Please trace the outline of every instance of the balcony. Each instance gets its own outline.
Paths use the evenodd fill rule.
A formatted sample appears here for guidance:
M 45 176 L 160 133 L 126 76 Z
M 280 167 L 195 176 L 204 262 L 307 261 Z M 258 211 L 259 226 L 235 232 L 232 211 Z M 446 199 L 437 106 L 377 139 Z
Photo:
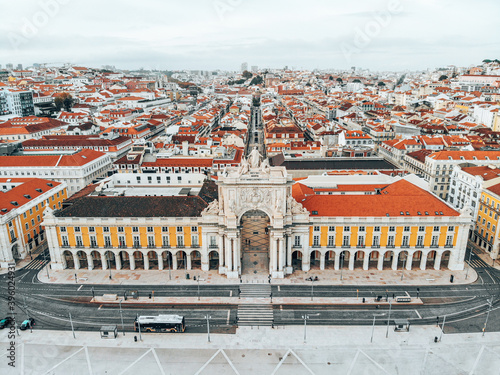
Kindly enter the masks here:
M 424 248 L 424 246 L 422 245 L 416 245 L 415 248 Z
M 407 244 L 403 244 L 402 243 L 401 248 L 409 248 L 409 245 Z
M 389 245 L 389 244 L 385 247 L 390 248 L 395 248 L 395 245 L 393 244 Z
M 148 245 L 147 248 L 149 249 L 153 249 L 157 247 L 154 245 Z
M 373 248 L 380 248 L 380 245 L 377 244 L 375 245 L 370 246 Z
M 163 243 L 162 248 L 170 248 L 170 245 L 168 244 L 164 244 Z
M 359 244 L 355 247 L 358 248 L 365 248 L 365 245 L 361 244 Z
M 177 245 L 176 248 L 185 248 L 185 245 Z
M 11 244 L 16 242 L 17 240 L 16 236 L 15 238 L 14 236 L 11 240 Z
M 344 244 L 340 247 L 345 248 L 350 248 L 351 246 L 347 244 L 348 245 Z
M 191 248 L 200 248 L 200 245 L 198 244 L 193 244 L 192 243 Z
M 295 244 L 291 247 L 298 249 L 301 249 L 302 247 L 302 245 L 300 244 Z
M 90 248 L 98 248 L 98 245 L 96 244 L 92 244 L 91 243 Z
M 329 244 L 328 243 L 327 248 L 336 248 L 336 245 L 334 244 Z
M 453 245 L 450 244 L 448 245 L 443 246 L 446 248 L 453 248 Z
M 217 249 L 218 247 L 218 245 L 212 244 L 208 246 L 210 247 L 208 248 L 213 249 Z
M 436 244 L 432 244 L 431 243 L 430 248 L 437 248 L 440 246 Z
M 312 247 L 315 248 L 319 248 L 322 246 L 319 244 L 313 244 Z
M 120 243 L 119 248 L 125 249 L 123 248 L 127 248 L 126 244 L 121 244 Z
M 70 248 L 69 244 L 64 244 L 60 247 L 65 248 Z

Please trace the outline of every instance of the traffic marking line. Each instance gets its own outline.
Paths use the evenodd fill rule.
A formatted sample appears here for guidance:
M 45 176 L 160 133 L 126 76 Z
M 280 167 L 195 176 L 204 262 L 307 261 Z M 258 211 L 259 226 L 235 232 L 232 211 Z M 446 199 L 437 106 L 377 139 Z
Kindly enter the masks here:
M 417 315 L 418 315 L 419 319 L 422 319 L 421 315 L 419 314 L 418 310 L 414 309 L 416 310 L 414 310 Z
M 80 291 L 83 286 L 84 285 L 80 285 L 80 287 L 76 290 L 79 291 Z

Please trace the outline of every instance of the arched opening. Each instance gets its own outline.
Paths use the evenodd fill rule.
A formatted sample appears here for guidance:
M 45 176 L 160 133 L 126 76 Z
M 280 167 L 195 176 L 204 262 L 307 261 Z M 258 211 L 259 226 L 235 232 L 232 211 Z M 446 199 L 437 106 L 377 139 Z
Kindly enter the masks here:
M 339 262 L 339 269 L 348 269 L 349 267 L 350 255 L 349 251 L 345 250 L 340 253 Z
M 218 270 L 219 266 L 219 253 L 216 251 L 211 251 L 209 254 L 209 270 Z
M 109 268 L 116 269 L 116 263 L 115 254 L 111 251 L 106 251 L 105 254 L 105 258 L 106 266 Z
M 156 251 L 149 251 L 147 254 L 148 258 L 149 268 L 151 270 L 158 270 L 158 257 Z
M 144 269 L 144 257 L 142 252 L 140 251 L 135 251 L 133 254 L 135 266 L 135 269 Z
M 383 262 L 383 269 L 392 269 L 392 263 L 394 255 L 394 252 L 392 251 L 387 251 L 384 253 Z
M 420 264 L 422 257 L 422 251 L 418 251 L 414 252 L 412 260 L 412 269 L 420 269 Z
M 406 266 L 408 259 L 408 252 L 406 251 L 401 251 L 398 255 L 398 260 L 397 269 L 401 269 L 406 268 Z
M 241 229 L 240 233 L 241 249 L 241 270 L 242 274 L 250 274 L 263 273 L 268 274 L 269 270 L 269 232 L 270 218 L 266 213 L 260 210 L 251 210 L 243 214 L 240 220 Z
M 443 253 L 441 257 L 440 269 L 448 269 L 449 267 L 449 262 L 451 254 L 452 253 L 448 250 Z
M 436 255 L 436 251 L 432 250 L 427 254 L 426 263 L 426 269 L 432 269 L 434 266 Z
M 176 255 L 177 261 L 177 269 L 187 269 L 187 260 L 186 253 L 183 251 L 178 251 Z
M 325 254 L 325 269 L 334 269 L 335 265 L 335 255 L 334 251 L 330 250 Z
M 310 257 L 310 267 L 311 271 L 312 269 L 319 270 L 320 268 L 320 261 L 321 255 L 319 251 L 318 250 L 314 250 L 316 251 L 311 252 Z
M 172 254 L 168 251 L 163 251 L 162 253 L 163 265 L 164 269 L 168 270 L 172 270 L 173 268 L 172 258 Z
M 91 260 L 93 265 L 93 269 L 102 269 L 102 262 L 101 255 L 97 250 L 96 252 L 95 250 L 91 252 L 90 257 Z
M 354 268 L 357 268 L 362 269 L 363 267 L 364 260 L 365 256 L 365 252 L 363 251 L 357 251 L 354 256 Z
M 14 259 L 20 259 L 20 256 L 18 248 L 18 244 L 17 243 L 13 245 L 11 249 L 12 255 Z
M 191 269 L 201 269 L 201 255 L 199 251 L 195 250 L 190 253 L 191 261 Z
M 83 251 L 78 251 L 76 255 L 77 255 L 79 261 L 80 267 L 81 268 L 88 268 L 88 263 L 87 254 Z
M 294 271 L 298 270 L 302 270 L 302 252 L 298 250 L 292 252 L 292 266 Z
M 124 251 L 120 251 L 119 256 L 121 265 L 121 269 L 130 269 L 130 261 L 128 252 Z
M 371 251 L 369 255 L 369 269 L 377 269 L 380 255 L 379 251 Z
M 63 256 L 65 260 L 66 264 L 66 268 L 70 269 L 74 269 L 75 267 L 73 255 L 70 251 L 67 250 L 63 252 Z

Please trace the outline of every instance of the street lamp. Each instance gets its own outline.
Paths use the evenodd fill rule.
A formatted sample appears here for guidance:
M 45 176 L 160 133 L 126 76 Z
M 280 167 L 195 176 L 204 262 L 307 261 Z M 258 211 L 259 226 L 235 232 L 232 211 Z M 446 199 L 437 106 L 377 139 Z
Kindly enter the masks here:
M 47 276 L 48 280 L 50 279 L 48 267 L 48 263 L 45 265 L 46 267 Z M 43 255 L 44 259 L 44 263 L 46 263 L 46 253 L 44 248 Z
M 125 336 L 124 325 L 123 317 L 122 304 L 122 299 L 120 299 L 119 302 L 119 306 L 121 318 L 122 328 L 123 336 Z
M 314 281 L 315 281 L 311 276 L 311 301 L 313 301 L 313 291 L 314 293 L 313 289 Z
M 110 263 L 109 252 L 107 252 L 107 260 L 109 272 L 109 279 L 111 280 L 112 278 L 111 267 Z
M 408 255 L 408 254 L 405 253 L 405 256 L 403 260 L 403 264 L 401 277 L 401 281 L 403 280 L 404 276 L 404 270 L 405 268 Z
M 492 308 L 493 297 L 492 299 L 487 300 L 489 307 L 487 313 L 486 319 L 484 324 L 482 336 L 484 337 L 488 321 L 490 312 Z
M 389 310 L 387 323 L 386 338 L 388 338 L 388 334 L 389 330 L 390 319 L 392 304 L 392 300 L 390 300 L 389 303 Z
M 211 342 L 210 337 L 210 330 L 209 321 L 211 318 L 211 316 L 207 315 L 205 316 L 207 323 L 207 336 L 208 342 Z
M 384 316 L 385 314 L 385 313 L 383 314 L 377 314 L 379 315 L 375 314 L 373 316 L 373 322 L 372 326 L 371 339 L 370 341 L 372 344 L 373 340 L 374 330 L 376 317 L 379 316 Z
M 197 293 L 198 301 L 200 301 L 200 291 L 199 286 L 200 281 L 205 281 L 205 279 L 201 279 L 199 276 L 197 279 Z
M 169 276 L 169 280 L 171 280 L 171 254 L 169 253 L 167 257 L 168 265 Z
M 469 271 L 469 270 L 471 267 L 471 259 L 472 251 L 472 247 L 469 247 L 469 252 L 468 265 L 466 273 L 465 279 L 467 279 Z
M 340 280 L 343 280 L 343 271 L 344 257 L 345 253 L 343 251 L 340 255 L 341 265 L 341 271 Z
M 304 343 L 306 343 L 306 339 L 307 325 L 307 320 L 310 319 L 311 316 L 319 316 L 320 314 L 318 313 L 316 314 L 306 314 L 302 316 L 302 319 L 304 319 Z

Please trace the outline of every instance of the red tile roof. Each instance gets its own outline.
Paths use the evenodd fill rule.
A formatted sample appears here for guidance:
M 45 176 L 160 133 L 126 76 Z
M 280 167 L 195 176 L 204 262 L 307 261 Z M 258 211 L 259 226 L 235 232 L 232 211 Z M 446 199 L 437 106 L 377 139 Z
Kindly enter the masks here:
M 0 166 L 7 167 L 43 167 L 52 166 L 65 167 L 82 166 L 87 164 L 104 155 L 105 153 L 96 151 L 89 149 L 84 149 L 73 154 L 55 155 L 30 155 L 8 156 L 0 156 Z

